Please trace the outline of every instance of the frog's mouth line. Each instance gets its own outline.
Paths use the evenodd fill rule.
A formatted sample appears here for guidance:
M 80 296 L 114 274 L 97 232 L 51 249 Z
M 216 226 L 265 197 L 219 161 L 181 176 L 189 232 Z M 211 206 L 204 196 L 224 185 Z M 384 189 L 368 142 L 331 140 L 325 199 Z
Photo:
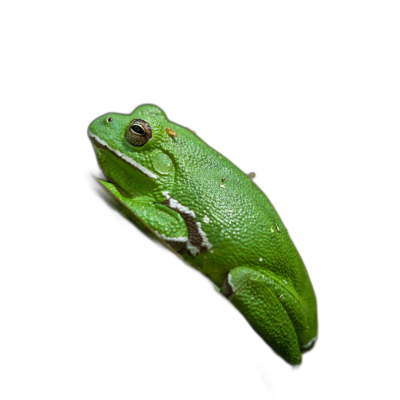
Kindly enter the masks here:
M 116 156 L 122 161 L 127 163 L 143 174 L 153 179 L 158 179 L 158 176 L 154 174 L 136 161 L 122 153 L 118 150 L 112 148 L 104 141 L 94 134 L 89 130 L 88 133 L 89 136 L 93 145 L 104 150 L 110 151 L 112 153 Z

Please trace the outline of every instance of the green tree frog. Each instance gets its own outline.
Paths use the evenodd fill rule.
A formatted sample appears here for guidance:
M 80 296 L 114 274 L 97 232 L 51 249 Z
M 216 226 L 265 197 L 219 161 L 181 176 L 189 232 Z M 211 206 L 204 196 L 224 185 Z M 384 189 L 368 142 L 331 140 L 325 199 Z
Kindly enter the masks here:
M 110 113 L 98 118 L 91 123 L 88 131 L 98 162 L 108 181 L 99 181 L 117 200 L 123 214 L 143 230 L 155 237 L 192 266 L 208 277 L 240 312 L 266 343 L 287 362 L 293 365 L 300 364 L 304 352 L 312 348 L 317 338 L 317 323 L 316 300 L 311 283 L 303 262 L 279 216 L 266 196 L 249 177 L 223 156 L 205 143 L 191 130 L 169 121 L 161 109 L 153 105 L 141 105 L 129 115 Z

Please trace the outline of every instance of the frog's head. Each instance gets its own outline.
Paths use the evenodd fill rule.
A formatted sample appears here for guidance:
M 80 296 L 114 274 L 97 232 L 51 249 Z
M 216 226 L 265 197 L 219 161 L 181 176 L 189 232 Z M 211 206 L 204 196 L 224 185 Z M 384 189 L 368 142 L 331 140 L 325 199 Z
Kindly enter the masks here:
M 165 129 L 166 116 L 162 110 L 152 105 L 143 105 L 134 110 L 130 115 L 111 113 L 99 117 L 90 124 L 88 133 L 94 147 L 97 158 L 101 168 L 109 180 L 129 196 L 141 194 L 148 194 L 162 181 L 166 179 L 173 166 L 169 157 L 162 152 L 163 144 L 172 140 Z

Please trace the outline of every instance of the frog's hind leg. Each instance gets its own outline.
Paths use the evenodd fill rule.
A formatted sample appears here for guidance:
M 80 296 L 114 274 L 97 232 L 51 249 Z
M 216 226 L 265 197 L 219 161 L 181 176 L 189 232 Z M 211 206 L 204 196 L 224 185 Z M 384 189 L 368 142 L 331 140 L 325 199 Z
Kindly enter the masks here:
M 231 270 L 226 280 L 221 288 L 221 291 L 245 317 L 253 328 L 273 350 L 289 363 L 293 365 L 301 364 L 301 352 L 297 335 L 294 325 L 287 312 L 274 291 L 268 283 L 268 278 L 262 273 L 246 267 L 238 267 Z

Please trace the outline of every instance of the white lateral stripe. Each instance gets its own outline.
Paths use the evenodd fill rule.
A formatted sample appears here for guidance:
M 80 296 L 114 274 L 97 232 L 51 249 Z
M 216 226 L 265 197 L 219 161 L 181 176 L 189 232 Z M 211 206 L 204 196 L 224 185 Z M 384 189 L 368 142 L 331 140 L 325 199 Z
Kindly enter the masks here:
M 144 174 L 153 179 L 158 179 L 158 176 L 154 174 L 146 168 L 134 160 L 122 153 L 118 150 L 112 148 L 104 141 L 90 131 L 89 132 L 89 136 L 93 138 L 100 144 L 105 147 L 116 155 L 136 168 Z
M 187 242 L 188 238 L 186 237 L 168 237 L 164 234 L 160 234 L 156 231 L 154 232 L 161 238 L 166 241 L 182 242 L 183 243 Z
M 305 349 L 309 349 L 314 343 L 317 339 L 317 336 L 312 339 L 306 344 L 301 348 Z
M 228 276 L 228 283 L 232 290 L 232 292 L 235 292 L 235 288 L 231 280 L 231 273 L 229 273 Z
M 169 194 L 169 191 L 165 191 L 161 193 L 165 196 L 168 201 L 168 206 L 173 209 L 179 211 L 180 213 L 188 215 L 194 219 L 195 217 L 195 213 L 187 207 L 180 204 L 177 200 L 172 198 Z M 204 231 L 202 230 L 200 222 L 196 222 L 197 230 L 198 234 L 201 236 L 202 240 L 201 247 L 204 247 L 210 250 L 212 246 L 209 242 L 207 237 Z M 197 246 L 192 244 L 188 237 L 186 243 L 187 250 L 194 256 L 200 253 L 200 248 Z
M 170 197 L 168 191 L 165 191 L 161 193 L 167 198 L 165 199 L 169 200 L 169 205 L 171 208 L 179 210 L 179 211 L 192 217 L 195 218 L 195 213 L 187 207 L 182 205 L 176 200 Z

